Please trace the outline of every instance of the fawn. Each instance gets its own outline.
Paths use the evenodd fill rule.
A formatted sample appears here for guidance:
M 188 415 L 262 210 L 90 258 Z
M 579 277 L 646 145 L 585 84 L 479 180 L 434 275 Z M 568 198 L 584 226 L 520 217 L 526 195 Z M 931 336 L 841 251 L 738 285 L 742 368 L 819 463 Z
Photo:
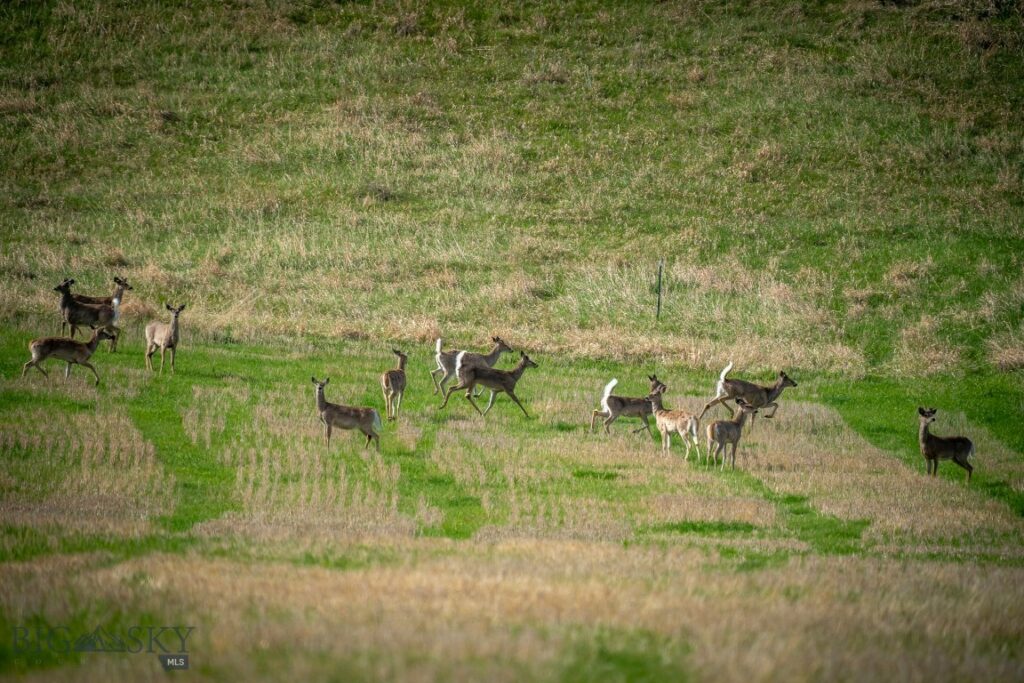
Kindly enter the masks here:
M 727 457 L 726 446 L 731 443 L 732 449 L 731 467 L 735 469 L 736 452 L 742 432 L 742 428 L 747 416 L 755 414 L 758 408 L 748 403 L 741 397 L 737 397 L 736 401 L 738 410 L 732 419 L 715 421 L 709 424 L 706 429 L 708 453 L 708 457 L 717 462 L 718 453 L 722 454 L 722 467 L 723 471 Z M 712 453 L 712 444 L 716 446 Z
M 166 309 L 172 313 L 172 319 L 169 324 L 155 321 L 148 324 L 145 329 L 146 341 L 146 347 L 145 356 L 147 369 L 153 370 L 151 358 L 159 346 L 161 354 L 161 364 L 160 373 L 162 374 L 164 366 L 164 355 L 166 350 L 171 350 L 171 371 L 174 372 L 175 368 L 176 349 L 180 339 L 179 334 L 179 315 L 187 307 L 183 304 L 176 308 L 170 306 L 170 304 L 165 304 Z
M 668 410 L 663 407 L 663 397 L 664 389 L 658 389 L 645 398 L 651 405 L 656 424 L 662 437 L 662 450 L 667 454 L 670 450 L 671 436 L 673 432 L 677 433 L 682 440 L 686 450 L 684 459 L 688 461 L 691 445 L 697 450 L 697 457 L 700 458 L 699 441 L 699 418 L 695 415 L 683 410 Z

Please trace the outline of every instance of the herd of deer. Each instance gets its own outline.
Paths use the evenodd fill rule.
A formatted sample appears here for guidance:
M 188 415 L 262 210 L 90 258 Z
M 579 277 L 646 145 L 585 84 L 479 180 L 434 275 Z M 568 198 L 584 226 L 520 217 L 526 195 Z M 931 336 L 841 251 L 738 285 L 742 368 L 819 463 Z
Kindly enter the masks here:
M 645 429 L 653 437 L 648 417 L 653 416 L 661 437 L 663 452 L 669 452 L 672 433 L 678 434 L 686 448 L 684 459 L 688 461 L 692 447 L 700 460 L 700 422 L 711 407 L 721 404 L 731 411 L 731 419 L 713 421 L 705 427 L 706 445 L 705 459 L 724 468 L 727 459 L 735 469 L 736 453 L 748 417 L 752 426 L 758 412 L 767 411 L 763 418 L 773 418 L 778 408 L 777 400 L 785 389 L 798 384 L 780 371 L 774 384 L 766 386 L 727 377 L 734 364 L 729 363 L 721 372 L 714 397 L 704 405 L 699 414 L 665 408 L 662 399 L 668 387 L 652 374 L 648 396 L 628 397 L 611 394 L 618 381 L 614 378 L 605 386 L 599 408 L 591 413 L 590 432 L 601 416 L 605 433 L 619 417 L 639 417 L 643 424 L 634 433 Z M 37 338 L 28 344 L 32 359 L 23 365 L 22 377 L 32 366 L 48 377 L 40 363 L 49 358 L 66 361 L 65 380 L 69 377 L 72 365 L 78 364 L 91 369 L 99 385 L 99 374 L 89 361 L 102 339 L 110 340 L 110 351 L 114 352 L 122 330 L 117 326 L 124 292 L 133 289 L 125 279 L 114 277 L 115 288 L 111 297 L 92 297 L 71 293 L 72 279 L 66 279 L 53 290 L 60 293 L 61 333 L 69 326 L 71 336 Z M 495 335 L 490 353 L 475 353 L 463 350 L 443 350 L 442 340 L 437 338 L 434 355 L 437 367 L 430 372 L 435 394 L 444 395 L 440 408 L 446 407 L 453 393 L 464 390 L 466 399 L 482 417 L 491 410 L 498 393 L 504 393 L 529 417 L 514 390 L 527 369 L 539 367 L 524 351 L 512 371 L 494 368 L 502 354 L 514 352 L 511 346 Z M 328 448 L 333 428 L 361 431 L 367 448 L 372 441 L 379 452 L 383 424 L 377 409 L 329 403 L 324 396 L 329 377 L 320 382 L 313 376 L 317 408 Z M 928 474 L 936 476 L 940 460 L 951 460 L 966 471 L 968 483 L 974 470 L 968 459 L 974 455 L 974 444 L 965 437 L 938 437 L 928 431 L 937 411 L 919 407 L 919 446 L 926 461 Z M 163 373 L 165 351 L 170 351 L 172 374 L 179 340 L 179 316 L 186 307 L 165 305 L 172 317 L 169 323 L 154 321 L 146 326 L 145 364 L 152 371 L 152 356 L 159 347 Z M 383 373 L 380 379 L 388 421 L 397 420 L 407 383 L 406 370 L 408 355 L 394 348 L 398 366 Z M 474 399 L 484 388 L 491 391 L 486 408 L 481 411 Z M 74 340 L 75 333 L 86 326 L 94 331 L 88 343 Z M 454 376 L 455 384 L 446 389 L 445 384 Z M 736 410 L 728 405 L 733 400 Z

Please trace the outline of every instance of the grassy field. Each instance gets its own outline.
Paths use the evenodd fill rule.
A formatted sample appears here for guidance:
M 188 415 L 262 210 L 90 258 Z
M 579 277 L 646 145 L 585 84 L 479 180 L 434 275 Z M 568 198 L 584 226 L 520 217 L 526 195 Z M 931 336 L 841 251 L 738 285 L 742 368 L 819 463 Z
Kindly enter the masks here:
M 11 2 L 0 7 L 0 540 L 0 678 L 24 680 L 165 680 L 153 656 L 18 649 L 17 628 L 124 631 L 134 625 L 191 624 L 191 677 L 206 680 L 1021 680 L 1024 666 L 1024 20 L 1018 2 L 559 3 L 161 2 Z M 700 407 L 728 360 L 742 377 L 769 381 L 781 367 L 796 379 L 774 420 L 760 420 L 744 438 L 736 472 L 669 455 L 625 419 L 608 435 L 586 433 L 604 383 L 618 376 L 622 394 L 641 395 L 652 370 L 668 383 L 667 405 Z M 84 372 L 19 377 L 30 339 L 57 331 L 57 282 L 73 276 L 81 293 L 107 293 L 113 274 L 129 279 L 119 353 L 96 352 L 100 388 Z M 428 378 L 434 338 L 476 350 L 498 333 L 540 363 L 521 380 L 530 420 L 504 398 L 484 420 L 459 396 L 440 412 Z M 410 389 L 377 454 L 346 432 L 325 449 L 309 377 L 329 375 L 328 400 L 384 408 L 377 380 L 396 345 L 410 353 Z M 973 483 L 949 462 L 930 480 L 917 448 L 916 405 L 939 407 L 938 433 L 966 433 L 978 444 Z M 176 376 L 144 371 L 142 326 L 166 315 L 164 303 L 187 304 Z M 658 261 L 665 260 L 662 315 L 654 319 Z

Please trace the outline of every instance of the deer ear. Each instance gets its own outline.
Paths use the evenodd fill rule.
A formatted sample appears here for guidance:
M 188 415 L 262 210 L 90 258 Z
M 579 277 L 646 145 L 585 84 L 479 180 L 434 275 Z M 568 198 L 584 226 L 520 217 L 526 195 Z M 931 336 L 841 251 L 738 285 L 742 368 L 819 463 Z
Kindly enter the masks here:
M 185 310 L 186 306 L 187 305 L 183 304 L 178 308 L 179 312 Z
M 316 377 L 311 377 L 311 379 L 312 383 L 316 384 L 317 382 L 318 381 L 314 378 Z
M 919 406 L 918 411 L 919 415 L 924 416 L 925 416 L 925 410 L 924 408 Z
M 168 311 L 173 311 L 173 309 L 170 305 L 169 303 L 165 303 L 165 306 Z

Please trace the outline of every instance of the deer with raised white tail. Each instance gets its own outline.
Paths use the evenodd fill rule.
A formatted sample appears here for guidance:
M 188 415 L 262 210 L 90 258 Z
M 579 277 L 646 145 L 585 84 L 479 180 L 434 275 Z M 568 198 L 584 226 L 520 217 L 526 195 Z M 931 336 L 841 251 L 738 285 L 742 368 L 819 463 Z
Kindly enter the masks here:
M 95 385 L 99 385 L 100 379 L 95 368 L 89 361 L 101 340 L 112 338 L 112 334 L 103 327 L 94 331 L 92 337 L 89 342 L 80 342 L 69 338 L 59 337 L 50 337 L 33 340 L 29 345 L 31 360 L 24 364 L 22 378 L 30 367 L 34 367 L 48 378 L 48 374 L 40 364 L 49 357 L 66 361 L 65 382 L 69 377 L 72 365 L 79 364 L 91 370 L 96 378 Z
M 743 380 L 733 379 L 728 379 L 727 375 L 734 365 L 731 361 L 722 371 L 716 387 L 716 396 L 704 406 L 700 415 L 701 419 L 707 411 L 716 404 L 724 404 L 734 418 L 737 412 L 725 402 L 733 399 L 736 403 L 741 398 L 748 404 L 759 410 L 772 409 L 770 414 L 763 415 L 764 419 L 773 418 L 778 406 L 776 401 L 786 387 L 797 387 L 797 383 L 790 378 L 783 371 L 779 372 L 775 383 L 770 386 L 763 386 Z M 750 423 L 753 424 L 753 416 Z
M 145 329 L 146 341 L 145 361 L 147 369 L 153 370 L 151 358 L 158 347 L 161 351 L 161 364 L 160 373 L 162 374 L 164 367 L 165 351 L 170 350 L 171 354 L 171 372 L 174 373 L 175 367 L 176 349 L 180 341 L 179 326 L 179 316 L 186 306 L 173 307 L 169 304 L 165 304 L 166 309 L 171 312 L 172 318 L 170 323 L 166 323 L 154 321 L 148 324 Z
M 405 369 L 408 357 L 400 350 L 392 349 L 392 353 L 398 357 L 398 367 L 387 371 L 381 375 L 381 384 L 386 406 L 386 416 L 388 420 L 396 420 L 406 385 L 406 376 Z
M 463 358 L 463 363 L 493 367 L 503 353 L 512 352 L 512 348 L 498 336 L 492 336 L 494 346 L 488 354 L 480 354 L 467 352 L 460 350 L 450 350 L 446 351 L 442 349 L 442 339 L 438 338 L 435 345 L 435 360 L 438 367 L 430 373 L 435 387 L 434 395 L 439 392 L 444 393 L 446 382 L 453 376 L 459 381 L 457 371 L 458 357 L 461 352 L 466 354 Z M 437 379 L 437 374 L 441 374 L 441 380 Z
M 974 469 L 968 460 L 974 455 L 975 447 L 971 440 L 963 436 L 943 437 L 932 435 L 929 430 L 929 426 L 935 419 L 937 408 L 927 409 L 919 406 L 918 410 L 919 420 L 919 443 L 922 454 L 926 460 L 927 473 L 933 476 L 937 474 L 938 465 L 940 460 L 951 460 L 965 470 L 967 474 L 967 483 L 969 483 Z
M 383 430 L 383 426 L 380 415 L 376 409 L 368 407 L 352 407 L 328 402 L 325 398 L 324 388 L 330 382 L 329 377 L 321 382 L 312 376 L 312 382 L 316 388 L 316 404 L 320 421 L 324 424 L 326 445 L 329 450 L 332 431 L 334 427 L 347 430 L 358 429 L 366 438 L 364 449 L 373 441 L 378 452 L 380 451 L 380 435 Z
M 634 434 L 646 428 L 649 435 L 653 436 L 647 416 L 652 415 L 652 407 L 647 398 L 618 396 L 611 393 L 619 381 L 614 378 L 605 386 L 601 401 L 601 408 L 592 411 L 590 430 L 592 434 L 597 417 L 605 418 L 603 422 L 605 433 L 610 433 L 609 426 L 620 417 L 639 417 L 644 425 L 632 431 Z M 654 374 L 647 377 L 650 382 L 649 393 L 668 389 Z
M 708 454 L 708 458 L 713 458 L 713 462 L 717 462 L 718 455 L 722 454 L 722 462 L 721 469 L 724 469 L 725 464 L 728 454 L 726 450 L 727 445 L 732 444 L 731 468 L 735 469 L 736 454 L 744 423 L 749 415 L 751 416 L 757 412 L 758 408 L 748 403 L 741 397 L 736 397 L 737 410 L 732 419 L 715 421 L 709 424 L 706 429 Z M 712 453 L 712 445 L 716 446 Z
M 463 380 L 458 384 L 448 389 L 441 407 L 443 409 L 454 392 L 465 389 L 467 399 L 480 415 L 486 415 L 493 405 L 497 393 L 506 393 L 509 397 L 523 412 L 528 419 L 530 417 L 515 394 L 515 387 L 527 368 L 535 368 L 539 366 L 522 351 L 520 361 L 514 369 L 510 371 L 496 369 L 483 366 L 469 366 L 464 369 Z M 486 409 L 482 412 L 473 399 L 473 389 L 478 385 L 487 388 L 492 392 Z
M 651 404 L 657 427 L 662 437 L 662 449 L 667 455 L 670 450 L 671 436 L 673 432 L 677 433 L 682 440 L 686 450 L 684 459 L 688 461 L 692 445 L 696 449 L 698 461 L 700 456 L 699 441 L 699 419 L 696 415 L 680 409 L 673 410 L 665 409 L 663 405 L 663 397 L 664 389 L 658 389 L 647 396 L 646 400 Z
M 125 286 L 119 284 L 116 291 L 111 304 L 99 303 L 95 304 L 78 302 L 71 292 L 71 287 L 76 281 L 72 279 L 67 279 L 53 289 L 61 294 L 60 309 L 63 317 L 62 332 L 65 324 L 70 325 L 70 336 L 74 339 L 79 327 L 88 327 L 93 329 L 104 328 L 108 330 L 108 337 L 111 341 L 110 351 L 116 351 L 117 340 L 120 335 L 120 328 L 116 326 L 120 316 L 120 302 Z

